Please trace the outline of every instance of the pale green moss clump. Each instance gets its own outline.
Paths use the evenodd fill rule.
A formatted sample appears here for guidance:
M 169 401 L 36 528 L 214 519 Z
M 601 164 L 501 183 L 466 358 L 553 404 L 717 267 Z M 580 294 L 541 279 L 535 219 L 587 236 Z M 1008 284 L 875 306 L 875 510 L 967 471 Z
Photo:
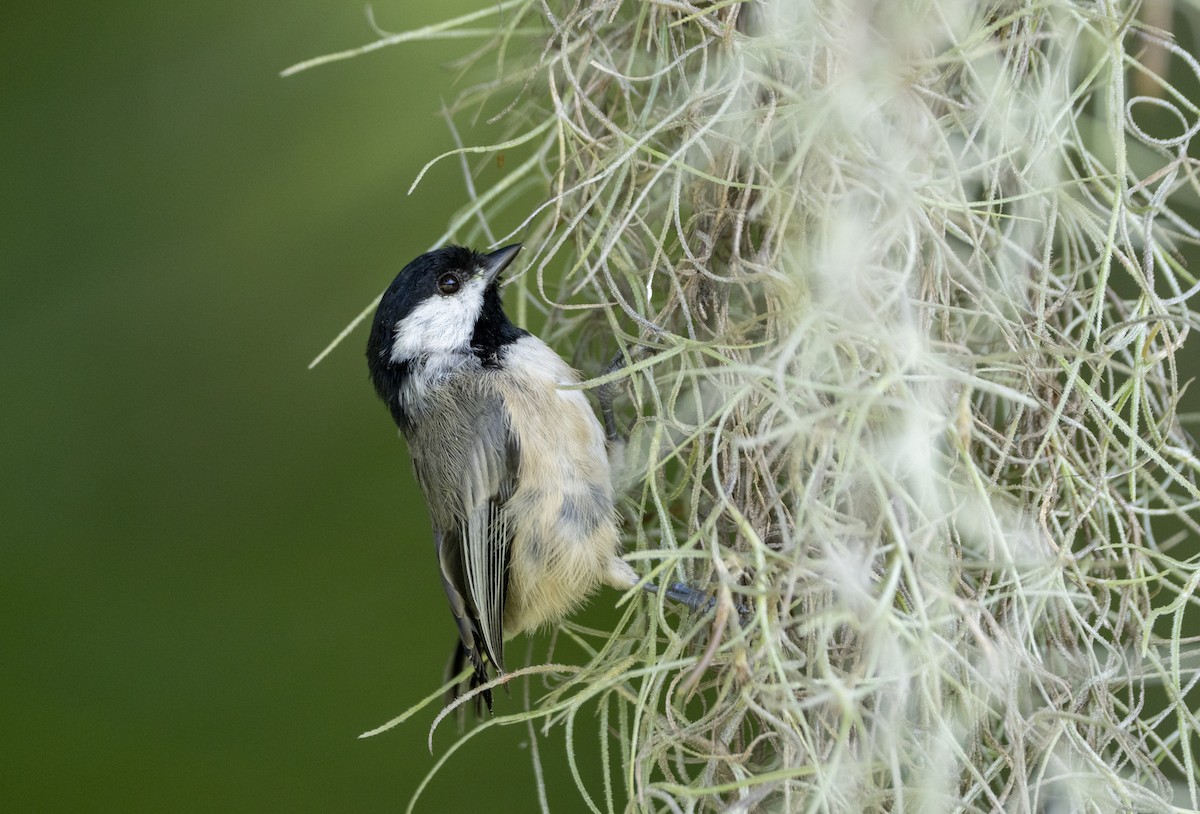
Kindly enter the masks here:
M 1195 88 L 1198 63 L 1159 31 L 1140 27 L 1130 3 L 1016 0 L 508 2 L 437 27 L 381 40 L 483 33 L 481 84 L 467 87 L 449 113 L 464 124 L 481 109 L 509 128 L 508 141 L 455 152 L 506 153 L 504 180 L 472 195 L 445 237 L 476 246 L 523 239 L 528 267 L 509 300 L 548 317 L 543 338 L 597 376 L 618 347 L 630 362 L 616 374 L 622 423 L 631 430 L 624 464 L 629 560 L 651 580 L 708 586 L 719 599 L 712 614 L 686 617 L 638 595 L 612 633 L 563 627 L 591 656 L 567 666 L 531 665 L 525 712 L 499 715 L 483 726 L 523 723 L 539 736 L 600 739 L 606 784 L 578 789 L 592 811 L 1176 811 L 1200 808 L 1197 761 L 1197 519 L 1196 450 L 1177 413 L 1182 386 L 1175 362 L 1198 315 L 1190 308 L 1200 285 L 1183 260 L 1198 234 L 1177 208 L 1198 203 L 1189 143 L 1200 127 L 1197 105 L 1138 61 L 1149 49 L 1168 56 L 1173 78 Z M 509 235 L 492 234 L 493 217 L 519 206 L 529 216 Z M 1131 96 L 1134 77 L 1154 95 Z

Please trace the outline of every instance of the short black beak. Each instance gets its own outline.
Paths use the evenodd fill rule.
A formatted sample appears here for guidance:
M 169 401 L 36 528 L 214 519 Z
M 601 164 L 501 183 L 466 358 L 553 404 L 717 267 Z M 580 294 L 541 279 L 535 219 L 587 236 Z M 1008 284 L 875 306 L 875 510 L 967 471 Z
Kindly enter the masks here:
M 491 284 L 512 262 L 523 245 L 518 243 L 501 248 L 485 256 L 484 271 L 484 279 L 487 284 Z

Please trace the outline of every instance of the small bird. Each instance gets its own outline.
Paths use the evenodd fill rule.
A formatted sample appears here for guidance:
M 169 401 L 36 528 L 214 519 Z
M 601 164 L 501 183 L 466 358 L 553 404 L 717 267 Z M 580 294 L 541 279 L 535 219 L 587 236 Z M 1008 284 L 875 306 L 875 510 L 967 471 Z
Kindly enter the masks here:
M 472 689 L 489 681 L 489 665 L 503 675 L 505 639 L 554 622 L 575 610 L 602 582 L 623 590 L 638 584 L 638 575 L 620 556 L 620 541 L 605 435 L 583 391 L 575 388 L 580 376 L 544 342 L 510 322 L 503 309 L 499 278 L 521 249 L 517 243 L 486 254 L 451 245 L 419 256 L 401 270 L 383 296 L 375 315 L 367 347 L 368 367 L 376 390 L 407 440 L 415 470 L 428 507 L 441 579 L 460 634 L 451 669 L 456 675 L 468 659 L 473 668 Z M 484 700 L 491 709 L 491 691 L 483 691 Z

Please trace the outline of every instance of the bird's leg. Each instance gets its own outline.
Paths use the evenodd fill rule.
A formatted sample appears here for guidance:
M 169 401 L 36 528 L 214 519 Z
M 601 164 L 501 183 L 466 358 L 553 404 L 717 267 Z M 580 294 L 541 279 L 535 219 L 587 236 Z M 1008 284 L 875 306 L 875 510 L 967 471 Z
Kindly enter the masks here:
M 615 379 L 598 386 L 597 391 L 606 438 L 611 445 L 628 441 L 621 435 L 615 416 L 614 403 L 619 380 Z M 717 600 L 704 591 L 676 581 L 665 590 L 666 598 L 685 606 L 692 612 L 711 610 Z M 619 589 L 627 589 L 637 585 L 640 579 L 630 566 L 617 557 L 609 567 L 609 583 Z M 601 375 L 607 376 L 620 370 L 627 365 L 627 356 L 618 350 Z M 644 346 L 635 346 L 628 355 L 630 361 L 640 353 L 653 353 L 658 352 Z M 648 593 L 657 595 L 661 589 L 655 583 L 645 583 L 640 587 Z M 743 609 L 739 608 L 739 615 L 744 615 Z
M 614 443 L 622 439 L 616 421 L 613 404 L 615 399 L 618 380 L 613 380 L 604 383 L 597 388 L 597 398 L 599 402 L 606 437 L 609 443 Z M 626 364 L 624 355 L 618 351 L 601 375 L 606 376 L 623 368 Z
M 693 613 L 700 612 L 707 612 L 713 609 L 716 604 L 716 598 L 703 591 L 680 582 L 674 582 L 665 591 L 666 598 L 685 606 Z M 744 602 L 734 598 L 733 606 L 742 625 L 747 625 L 751 619 L 751 607 Z M 658 595 L 660 590 L 659 586 L 653 583 L 647 583 L 642 586 L 647 593 Z
M 674 582 L 665 591 L 666 598 L 686 606 L 691 612 L 708 611 L 715 605 L 715 598 L 700 590 L 679 582 Z M 659 586 L 653 583 L 645 583 L 642 588 L 649 593 L 656 594 L 660 591 Z
M 715 604 L 716 599 L 703 591 L 680 582 L 674 582 L 664 592 L 666 598 L 686 606 L 692 612 L 711 610 Z M 630 565 L 618 557 L 614 557 L 610 562 L 607 576 L 609 584 L 618 589 L 626 590 L 639 584 L 640 578 Z M 657 584 L 648 582 L 641 584 L 641 588 L 648 593 L 657 595 L 661 590 Z
M 613 405 L 621 379 L 615 379 L 600 385 L 596 389 L 606 436 L 609 444 L 628 440 L 621 435 L 616 419 Z M 642 345 L 635 345 L 628 350 L 627 354 L 620 351 L 613 357 L 602 373 L 602 377 L 615 373 L 640 357 L 657 354 L 661 350 Z

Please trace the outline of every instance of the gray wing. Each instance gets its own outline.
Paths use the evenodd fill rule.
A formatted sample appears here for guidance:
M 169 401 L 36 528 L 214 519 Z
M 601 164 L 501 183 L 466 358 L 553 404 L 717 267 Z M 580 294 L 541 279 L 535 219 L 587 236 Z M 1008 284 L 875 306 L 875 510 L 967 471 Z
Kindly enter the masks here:
M 460 566 L 456 588 L 465 588 L 468 619 L 477 627 L 488 656 L 500 672 L 504 672 L 503 651 L 503 621 L 508 585 L 508 571 L 512 534 L 506 505 L 516 488 L 515 477 L 518 463 L 516 445 L 506 441 L 500 460 L 492 460 L 492 449 L 470 462 L 464 475 L 469 484 L 464 491 L 466 512 L 457 529 L 446 534 L 438 561 L 452 565 L 456 558 Z M 454 570 L 443 565 L 443 574 Z
M 422 428 L 410 438 L 415 466 L 430 508 L 441 577 L 466 652 L 479 676 L 486 678 L 484 655 L 503 673 L 503 621 L 508 583 L 508 567 L 513 533 L 506 505 L 515 490 L 520 455 L 501 404 L 471 394 L 460 397 L 435 420 L 422 422 Z

